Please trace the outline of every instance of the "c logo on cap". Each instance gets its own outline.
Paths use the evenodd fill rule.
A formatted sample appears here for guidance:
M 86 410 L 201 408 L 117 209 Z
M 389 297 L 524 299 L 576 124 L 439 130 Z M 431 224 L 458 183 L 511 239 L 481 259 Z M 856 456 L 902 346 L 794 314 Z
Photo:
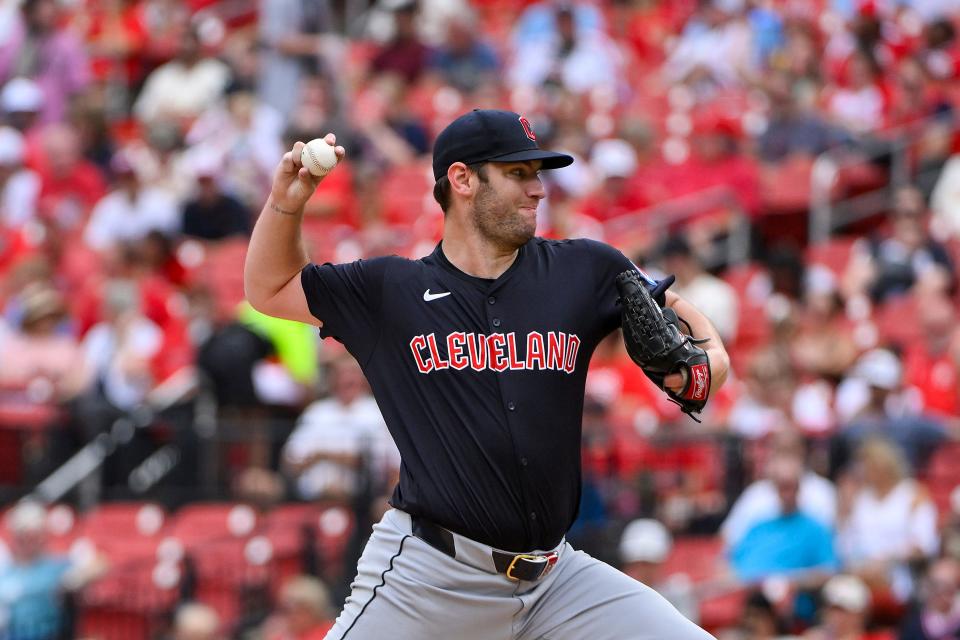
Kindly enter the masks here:
M 527 137 L 532 141 L 536 141 L 536 136 L 529 122 L 526 118 L 521 116 L 519 119 L 519 121 L 523 128 Z

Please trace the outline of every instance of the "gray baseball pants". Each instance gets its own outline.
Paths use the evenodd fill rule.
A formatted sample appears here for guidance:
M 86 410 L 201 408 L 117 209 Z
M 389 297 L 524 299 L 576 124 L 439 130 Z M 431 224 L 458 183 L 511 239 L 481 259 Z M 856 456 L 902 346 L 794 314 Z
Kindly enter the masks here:
M 688 620 L 654 590 L 580 551 L 576 551 L 564 541 L 558 546 L 559 558 L 551 572 L 536 582 L 514 581 L 496 572 L 489 547 L 455 534 L 456 560 L 413 535 L 411 518 L 407 513 L 393 508 L 375 526 L 358 565 L 358 573 L 352 585 L 352 592 L 326 640 L 444 639 L 473 640 L 708 640 L 713 637 Z

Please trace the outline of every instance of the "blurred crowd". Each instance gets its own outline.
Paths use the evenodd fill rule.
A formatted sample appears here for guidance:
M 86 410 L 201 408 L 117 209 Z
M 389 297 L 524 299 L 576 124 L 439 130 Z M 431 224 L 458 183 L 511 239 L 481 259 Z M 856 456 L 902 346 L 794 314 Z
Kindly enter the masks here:
M 244 246 L 285 148 L 333 131 L 348 154 L 308 203 L 303 232 L 313 261 L 345 261 L 378 254 L 425 255 L 439 238 L 443 215 L 431 196 L 430 153 L 434 134 L 472 107 L 513 109 L 528 117 L 542 146 L 574 154 L 574 166 L 549 173 L 538 233 L 550 237 L 589 237 L 609 241 L 654 274 L 676 274 L 674 289 L 707 313 L 729 345 L 736 375 L 710 402 L 702 426 L 691 423 L 626 359 L 617 334 L 600 345 L 591 363 L 584 414 L 584 496 L 571 539 L 660 589 L 690 616 L 706 615 L 705 603 L 735 593 L 729 638 L 960 638 L 960 496 L 948 458 L 960 429 L 960 343 L 956 262 L 960 257 L 960 7 L 955 0 L 379 0 L 367 3 L 326 0 L 0 0 L 0 411 L 13 430 L 32 420 L 44 427 L 19 440 L 12 498 L 19 497 L 83 446 L 106 434 L 125 454 L 106 458 L 98 483 L 79 485 L 81 507 L 109 498 L 156 498 L 172 509 L 197 498 L 232 497 L 267 508 L 285 500 L 336 501 L 376 519 L 400 463 L 357 363 L 308 327 L 262 316 L 241 301 Z M 322 583 L 291 581 L 259 638 L 312 638 L 309 620 L 332 616 Z M 69 569 L 17 546 L 17 531 L 36 525 L 30 513 L 11 520 L 0 586 L 30 581 L 58 589 Z M 215 472 L 220 493 L 205 493 L 205 399 L 211 396 L 220 426 L 231 425 L 250 445 Z M 846 225 L 824 244 L 808 244 L 808 212 L 820 197 L 836 204 L 878 193 L 880 205 Z M 716 569 L 694 580 L 664 564 L 685 536 L 719 532 Z M 175 638 L 219 638 L 228 625 L 215 612 L 193 602 L 175 613 Z M 165 445 L 177 448 L 176 461 L 160 470 L 140 464 Z M 29 613 L 0 588 L 4 626 Z M 814 189 L 827 156 L 838 170 L 821 194 Z M 748 245 L 735 262 L 723 245 L 744 232 Z

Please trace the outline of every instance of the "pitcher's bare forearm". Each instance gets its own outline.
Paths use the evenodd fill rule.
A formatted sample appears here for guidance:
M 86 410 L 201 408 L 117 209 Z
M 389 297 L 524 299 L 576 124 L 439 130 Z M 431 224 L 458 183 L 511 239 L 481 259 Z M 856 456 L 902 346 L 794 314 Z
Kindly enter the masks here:
M 301 224 L 305 205 L 323 178 L 314 176 L 301 164 L 301 153 L 305 143 L 298 142 L 282 158 L 276 169 L 270 194 L 255 225 L 250 241 L 244 268 L 244 287 L 247 300 L 257 311 L 270 315 L 317 325 L 321 324 L 309 310 L 299 279 L 300 272 L 309 261 L 301 234 Z M 329 133 L 325 138 L 328 144 L 334 145 L 338 161 L 344 157 L 344 149 L 335 145 L 335 136 Z
M 688 323 L 692 337 L 709 340 L 699 346 L 705 350 L 710 360 L 710 366 L 712 379 L 711 390 L 715 390 L 722 386 L 728 377 L 730 364 L 729 357 L 718 332 L 710 320 L 693 305 L 671 291 L 666 291 L 666 304 L 676 312 L 678 316 Z
M 249 244 L 244 272 L 244 281 L 247 298 L 254 307 L 277 294 L 291 279 L 297 276 L 309 260 L 301 235 L 302 206 L 297 209 L 288 209 L 274 201 L 272 194 L 265 204 L 255 225 Z

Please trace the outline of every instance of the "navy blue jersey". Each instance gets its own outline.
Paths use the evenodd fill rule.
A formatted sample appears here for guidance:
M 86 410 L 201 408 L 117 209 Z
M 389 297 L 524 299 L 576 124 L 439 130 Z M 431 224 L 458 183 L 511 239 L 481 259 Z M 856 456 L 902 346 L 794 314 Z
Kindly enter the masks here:
M 587 365 L 597 344 L 621 324 L 614 278 L 634 265 L 617 250 L 605 244 L 587 240 L 556 241 L 534 238 L 523 246 L 511 267 L 494 281 L 466 275 L 446 260 L 440 244 L 432 254 L 416 261 L 393 256 L 341 264 L 307 265 L 300 276 L 310 310 L 323 324 L 319 334 L 339 340 L 360 363 L 402 457 L 400 480 L 391 499 L 393 506 L 500 549 L 517 551 L 555 548 L 576 517 L 580 493 L 581 422 Z

